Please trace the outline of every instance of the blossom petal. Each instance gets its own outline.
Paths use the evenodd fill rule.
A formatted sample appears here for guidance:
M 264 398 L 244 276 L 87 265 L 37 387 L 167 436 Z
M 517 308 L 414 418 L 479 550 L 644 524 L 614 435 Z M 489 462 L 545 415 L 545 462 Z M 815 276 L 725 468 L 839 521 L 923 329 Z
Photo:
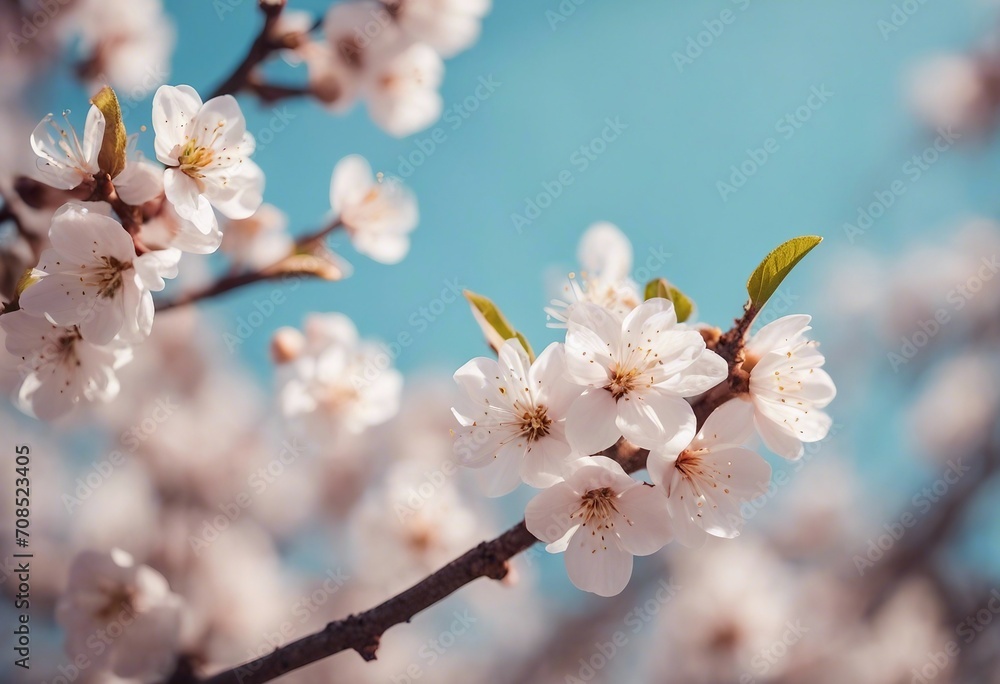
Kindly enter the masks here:
M 614 399 L 609 392 L 602 389 L 594 389 L 587 391 L 575 400 L 568 412 L 566 422 L 566 432 L 570 445 L 578 452 L 585 455 L 596 454 L 613 445 L 623 434 L 616 424 L 617 410 Z

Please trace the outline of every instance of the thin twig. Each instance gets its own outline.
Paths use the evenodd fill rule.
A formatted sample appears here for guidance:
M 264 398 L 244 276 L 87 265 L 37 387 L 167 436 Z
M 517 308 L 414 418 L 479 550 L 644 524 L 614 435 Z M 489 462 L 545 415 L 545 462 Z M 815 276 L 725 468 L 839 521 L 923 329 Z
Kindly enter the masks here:
M 287 46 L 272 39 L 273 29 L 284 7 L 284 3 L 275 3 L 259 2 L 259 8 L 263 12 L 265 20 L 261 29 L 244 58 L 236 68 L 210 95 L 210 99 L 216 97 L 227 94 L 235 94 L 247 88 L 251 82 L 254 69 L 267 59 L 274 52 Z
M 157 302 L 155 307 L 157 312 L 160 312 L 214 297 L 248 285 L 278 278 L 290 274 L 277 267 L 282 263 L 283 259 L 270 266 L 256 271 L 228 275 L 200 289 L 181 295 L 173 300 Z M 297 240 L 294 251 L 305 250 L 319 243 L 331 233 L 337 229 L 343 227 L 343 223 L 337 219 L 322 228 Z

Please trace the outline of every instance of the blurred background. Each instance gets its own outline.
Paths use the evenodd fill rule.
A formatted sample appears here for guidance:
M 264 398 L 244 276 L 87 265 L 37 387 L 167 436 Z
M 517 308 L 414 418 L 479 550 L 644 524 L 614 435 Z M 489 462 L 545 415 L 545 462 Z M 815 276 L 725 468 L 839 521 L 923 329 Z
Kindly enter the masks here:
M 283 211 L 294 236 L 319 228 L 330 215 L 329 180 L 338 159 L 362 153 L 376 171 L 402 178 L 417 194 L 421 219 L 405 261 L 392 267 L 368 260 L 335 234 L 330 246 L 354 268 L 349 279 L 254 285 L 196 306 L 158 313 L 152 337 L 122 372 L 118 398 L 45 426 L 4 403 L 0 418 L 5 454 L 24 442 L 32 446 L 33 668 L 27 674 L 2 661 L 8 679 L 25 682 L 120 681 L 96 672 L 72 672 L 53 613 L 75 551 L 119 547 L 160 571 L 192 608 L 183 628 L 192 659 L 212 673 L 379 601 L 520 519 L 529 491 L 492 501 L 479 494 L 475 478 L 450 466 L 451 372 L 488 349 L 458 289 L 490 296 L 538 350 L 561 337 L 542 310 L 578 269 L 577 242 L 588 225 L 601 220 L 617 224 L 632 241 L 634 280 L 665 276 L 697 301 L 697 319 L 724 328 L 743 310 L 745 278 L 771 248 L 793 235 L 818 234 L 826 239 L 782 286 L 760 319 L 808 312 L 838 388 L 832 434 L 793 464 L 769 457 L 776 475 L 767 496 L 749 503 L 745 534 L 692 551 L 674 545 L 638 562 L 630 588 L 612 600 L 585 595 L 569 585 L 561 560 L 537 547 L 515 561 L 513 576 L 502 584 L 480 581 L 387 635 L 377 663 L 345 653 L 285 677 L 288 682 L 468 682 L 560 682 L 1000 682 L 1000 521 L 997 435 L 1000 370 L 1000 226 L 998 124 L 1000 120 L 1000 7 L 985 0 L 845 0 L 829 3 L 716 0 L 697 2 L 498 2 L 483 21 L 479 42 L 446 61 L 441 119 L 406 138 L 388 136 L 361 107 L 336 115 L 307 97 L 269 103 L 239 95 L 267 182 L 264 200 Z M 317 312 L 344 312 L 364 337 L 384 341 L 406 381 L 397 417 L 362 434 L 290 447 L 273 395 L 281 377 L 269 355 L 272 333 Z M 44 114 L 68 109 L 79 127 L 97 82 L 80 65 L 93 49 L 68 1 L 24 45 L 16 41 L 44 3 L 7 1 L 1 5 L 0 172 L 8 205 L 17 178 L 34 167 L 27 136 Z M 159 83 L 190 84 L 205 96 L 239 63 L 260 27 L 261 15 L 251 0 L 164 3 L 155 38 L 164 48 L 143 71 L 117 75 L 127 128 L 151 157 L 150 100 Z M 167 296 L 197 287 L 225 269 L 225 258 L 187 255 Z M 276 80 L 303 80 L 303 68 L 277 60 L 267 70 Z M 13 535 L 13 498 L 5 494 L 0 529 L 6 550 Z M 0 228 L 0 249 L 17 252 L 19 237 L 9 221 Z M 288 297 L 273 312 L 250 318 L 278 287 Z M 291 0 L 289 8 L 321 16 L 329 2 Z M 250 492 L 251 505 L 226 513 L 241 492 Z M 3 600 L 0 621 L 13 625 L 12 600 Z M 13 491 L 13 465 L 3 467 L 4 492 Z M 5 258 L 4 280 L 21 273 Z

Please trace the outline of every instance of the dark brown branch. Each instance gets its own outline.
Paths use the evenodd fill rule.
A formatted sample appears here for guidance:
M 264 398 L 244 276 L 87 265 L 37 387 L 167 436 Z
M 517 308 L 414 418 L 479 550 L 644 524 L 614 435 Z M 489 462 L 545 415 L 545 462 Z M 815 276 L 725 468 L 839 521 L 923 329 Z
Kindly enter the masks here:
M 210 96 L 212 98 L 226 94 L 235 94 L 247 88 L 251 83 L 254 70 L 276 51 L 288 47 L 284 42 L 274 39 L 273 30 L 284 7 L 284 3 L 270 3 L 262 1 L 257 4 L 264 15 L 264 24 L 242 61 L 230 75 L 214 90 Z

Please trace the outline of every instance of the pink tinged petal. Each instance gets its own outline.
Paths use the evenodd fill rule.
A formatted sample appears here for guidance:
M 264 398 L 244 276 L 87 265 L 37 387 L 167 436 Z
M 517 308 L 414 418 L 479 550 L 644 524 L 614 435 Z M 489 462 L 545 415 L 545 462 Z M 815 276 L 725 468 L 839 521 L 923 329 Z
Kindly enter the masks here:
M 766 325 L 750 338 L 745 349 L 754 356 L 759 356 L 782 348 L 794 343 L 808 330 L 812 318 L 808 315 L 796 314 L 780 318 Z
M 81 336 L 87 341 L 93 344 L 100 345 L 108 344 L 121 332 L 126 323 L 125 296 L 124 291 L 119 291 L 114 297 L 93 297 L 87 302 L 88 306 L 83 309 L 83 316 L 79 323 Z M 122 289 L 135 289 L 125 285 Z
M 613 224 L 606 222 L 599 222 L 590 226 L 581 239 L 577 254 L 579 262 L 584 270 L 600 278 L 615 282 L 627 279 L 632 266 L 633 252 L 632 246 L 627 237 Z
M 549 487 L 567 475 L 569 462 L 574 459 L 574 453 L 562 435 L 557 436 L 554 432 L 549 435 L 529 443 L 521 465 L 521 479 L 530 486 L 538 488 L 544 488 Z
M 749 396 L 743 395 L 728 401 L 714 410 L 706 420 L 698 436 L 698 447 L 707 447 L 722 444 L 737 445 L 742 444 L 753 434 L 753 422 L 754 408 Z
M 624 334 L 651 336 L 655 333 L 667 332 L 673 329 L 677 323 L 673 303 L 669 300 L 662 298 L 653 298 L 645 301 L 629 313 L 625 318 L 622 327 Z
M 560 343 L 552 343 L 537 357 L 529 372 L 529 383 L 538 404 L 546 406 L 550 417 L 555 419 L 564 418 L 574 400 L 582 394 L 582 388 L 566 380 L 566 367 L 565 346 Z
M 668 509 L 670 513 L 675 540 L 687 548 L 698 548 L 702 546 L 707 538 L 707 534 L 699 522 L 697 502 L 701 500 L 685 477 L 673 482 L 668 500 Z
M 478 425 L 467 425 L 455 429 L 456 436 L 453 445 L 453 452 L 458 463 L 467 467 L 485 467 L 492 463 L 504 440 L 509 436 L 506 431 L 493 427 Z
M 479 415 L 472 415 L 473 420 L 478 420 L 486 416 L 487 409 L 491 406 L 510 407 L 510 401 L 506 394 L 499 391 L 502 379 L 498 362 L 484 357 L 477 357 L 464 364 L 454 375 L 454 380 L 479 409 Z
M 57 365 L 42 373 L 32 374 L 27 376 L 19 389 L 18 400 L 20 407 L 41 420 L 51 421 L 72 411 L 79 396 L 67 369 Z
M 682 397 L 692 397 L 703 393 L 719 384 L 728 377 L 728 365 L 719 355 L 710 350 L 704 350 L 692 363 L 665 382 L 658 385 L 660 387 Z
M 566 435 L 571 446 L 580 453 L 588 455 L 598 453 L 614 444 L 623 435 L 616 423 L 618 411 L 615 400 L 610 393 L 602 389 L 589 390 L 576 399 L 568 411 L 566 422 Z
M 615 528 L 623 546 L 630 554 L 642 556 L 649 555 L 658 551 L 674 538 L 666 498 L 658 488 L 640 484 L 630 488 L 619 496 L 616 505 L 620 514 L 615 522 Z
M 181 252 L 177 249 L 162 249 L 148 252 L 136 258 L 134 262 L 134 267 L 140 279 L 142 286 L 152 291 L 161 291 L 165 286 L 165 278 L 169 279 L 177 276 Z
M 340 216 L 346 207 L 354 206 L 362 201 L 374 184 L 374 177 L 370 166 L 366 160 L 359 155 L 349 155 L 338 162 L 334 169 L 331 180 L 330 195 L 331 206 L 334 212 Z
M 541 492 L 528 503 L 524 516 L 526 528 L 538 539 L 547 543 L 555 543 L 564 537 L 567 532 L 578 525 L 580 521 L 573 517 L 581 504 L 581 495 L 568 482 L 559 482 Z
M 238 169 L 226 174 L 223 189 L 219 191 L 220 186 L 207 184 L 205 195 L 216 209 L 228 218 L 236 220 L 248 218 L 254 214 L 263 202 L 263 195 L 265 180 L 263 172 L 258 165 L 248 159 L 244 159 Z
M 92 105 L 89 110 L 85 125 L 82 147 L 87 172 L 96 173 L 99 169 L 98 159 L 106 126 L 106 121 L 103 114 L 96 105 Z
M 360 232 L 352 235 L 351 240 L 354 247 L 358 252 L 380 263 L 391 265 L 401 262 L 410 249 L 410 239 L 404 235 L 378 234 L 366 232 Z
M 163 180 L 164 170 L 156 165 L 136 159 L 128 160 L 125 168 L 114 180 L 115 189 L 120 198 L 129 205 L 139 206 L 158 197 L 163 191 Z
M 633 555 L 623 548 L 617 536 L 609 530 L 601 529 L 590 530 L 588 526 L 581 526 L 570 540 L 565 555 L 567 573 L 572 583 L 579 589 L 607 597 L 618 595 L 627 585 L 632 573 Z
M 439 118 L 443 109 L 443 101 L 439 92 L 429 87 L 411 87 L 400 93 L 395 92 L 369 91 L 368 96 L 368 111 L 372 119 L 378 126 L 391 135 L 400 138 L 413 134 L 426 128 Z
M 137 274 L 133 282 L 126 285 L 123 294 L 123 309 L 125 313 L 125 323 L 120 333 L 122 337 L 132 342 L 138 342 L 148 337 L 151 332 L 154 312 L 154 306 L 151 293 L 142 286 Z
M 787 459 L 794 460 L 799 458 L 804 454 L 804 449 L 800 440 L 790 434 L 785 427 L 758 413 L 755 417 L 754 421 L 757 431 L 764 443 L 773 453 Z
M 67 203 L 54 215 L 49 235 L 53 248 L 63 255 L 71 258 L 78 263 L 88 263 L 99 262 L 102 256 L 111 256 L 122 262 L 131 262 L 135 257 L 134 245 L 127 232 L 119 222 L 108 216 L 93 212 L 76 203 Z
M 167 169 L 164 174 L 164 188 L 166 196 L 173 206 L 177 214 L 183 219 L 189 221 L 205 234 L 218 230 L 218 223 L 211 205 L 207 198 L 202 195 L 196 182 L 186 174 L 175 169 Z
M 184 145 L 189 135 L 189 126 L 202 106 L 202 100 L 195 90 L 188 85 L 174 86 L 163 85 L 159 88 L 154 96 L 152 106 L 152 123 L 155 134 L 155 152 L 159 161 L 169 166 L 177 165 L 177 147 Z
M 74 325 L 83 319 L 97 297 L 96 293 L 92 288 L 82 289 L 77 275 L 56 274 L 46 276 L 23 291 L 20 297 L 20 307 L 27 313 L 38 316 L 45 316 L 57 325 L 65 326 Z
M 567 370 L 569 379 L 579 384 L 597 387 L 605 386 L 609 379 L 609 367 L 618 359 L 621 346 L 621 323 L 615 315 L 599 306 L 587 302 L 583 302 L 574 306 L 567 325 L 566 348 Z
M 522 406 L 526 407 L 534 404 L 529 386 L 529 377 L 530 361 L 520 341 L 515 338 L 505 340 L 498 351 L 498 366 L 501 373 L 501 381 L 510 396 L 510 401 L 519 401 Z
M 649 449 L 660 448 L 672 448 L 676 445 L 686 446 L 695 435 L 695 418 L 692 407 L 684 400 L 666 393 L 659 392 L 654 389 L 642 395 L 631 393 L 621 398 L 617 403 L 617 427 L 627 439 L 638 446 Z
M 521 456 L 514 445 L 509 443 L 502 446 L 496 458 L 479 471 L 479 480 L 486 496 L 493 498 L 505 495 L 511 492 L 521 483 L 520 472 Z
M 200 147 L 209 147 L 215 150 L 217 156 L 224 156 L 228 153 L 232 153 L 234 148 L 240 147 L 246 131 L 246 122 L 237 101 L 232 95 L 222 95 L 205 102 L 194 118 L 187 134 L 194 137 Z M 252 144 L 248 145 L 252 152 Z

